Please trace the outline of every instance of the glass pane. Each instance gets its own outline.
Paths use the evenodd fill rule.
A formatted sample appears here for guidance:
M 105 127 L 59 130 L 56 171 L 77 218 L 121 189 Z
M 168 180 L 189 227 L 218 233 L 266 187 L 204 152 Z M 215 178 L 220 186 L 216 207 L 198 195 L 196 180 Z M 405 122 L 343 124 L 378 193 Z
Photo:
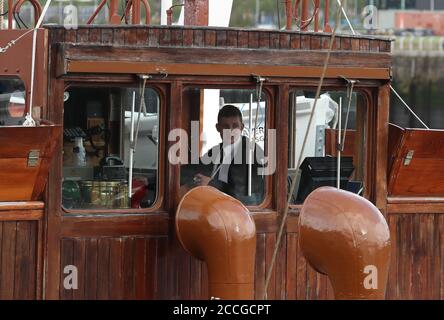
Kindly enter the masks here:
M 105 209 L 144 208 L 152 206 L 156 199 L 157 192 L 159 109 L 159 95 L 152 89 L 146 87 L 142 106 L 140 102 L 140 88 L 70 87 L 65 94 L 64 117 L 63 183 L 63 207 L 70 209 Z
M 287 183 L 289 191 L 295 176 L 295 187 L 292 197 L 292 203 L 299 204 L 315 189 L 322 186 L 334 186 L 363 195 L 365 130 L 365 112 L 366 106 L 363 96 L 355 92 L 349 97 L 346 90 L 324 92 L 319 99 L 309 128 L 310 117 L 314 107 L 315 89 L 311 90 L 293 90 L 290 95 L 289 122 L 289 173 Z M 308 135 L 304 146 L 304 140 L 308 130 Z
M 6 77 L 0 77 L 0 125 L 20 125 L 24 122 L 25 102 L 25 87 L 23 81 L 18 78 Z
M 190 118 L 185 120 L 183 125 L 189 138 L 190 146 L 186 163 L 181 163 L 181 194 L 198 185 L 210 185 L 238 199 L 248 205 L 260 205 L 264 198 L 265 178 L 264 169 L 266 162 L 266 158 L 264 154 L 266 131 L 266 101 L 264 93 L 258 103 L 256 90 L 244 89 L 212 89 L 188 88 L 184 93 L 183 101 L 185 112 Z

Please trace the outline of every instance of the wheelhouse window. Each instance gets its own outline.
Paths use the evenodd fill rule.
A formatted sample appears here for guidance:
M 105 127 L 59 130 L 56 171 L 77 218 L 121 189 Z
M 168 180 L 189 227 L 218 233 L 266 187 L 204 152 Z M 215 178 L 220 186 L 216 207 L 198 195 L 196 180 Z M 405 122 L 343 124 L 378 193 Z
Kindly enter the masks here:
M 21 79 L 13 77 L 0 77 L 0 126 L 17 125 L 21 125 L 24 120 L 25 107 L 26 103 L 25 98 L 25 87 L 23 82 Z
M 295 180 L 295 187 L 291 197 L 291 204 L 302 204 L 306 197 L 315 189 L 324 186 L 333 186 L 362 195 L 364 194 L 365 162 L 364 146 L 366 145 L 365 127 L 366 117 L 366 100 L 362 94 L 345 90 L 338 90 L 326 91 L 321 94 L 314 109 L 316 89 L 308 90 L 292 90 L 290 96 L 289 121 L 288 177 L 287 184 L 289 193 L 294 178 Z M 310 117 L 313 112 L 313 117 L 310 125 Z M 304 138 L 307 133 L 307 138 L 304 145 Z
M 64 125 L 62 203 L 65 209 L 104 209 L 147 208 L 153 205 L 157 197 L 158 187 L 159 96 L 154 89 L 146 88 L 141 100 L 142 90 L 138 87 L 79 87 L 69 87 L 64 96 Z
M 206 185 L 212 186 L 236 198 L 247 205 L 260 205 L 264 200 L 266 185 L 266 176 L 267 158 L 264 152 L 267 145 L 267 130 L 266 126 L 267 100 L 264 92 L 259 100 L 255 89 L 228 88 L 216 89 L 189 87 L 183 91 L 183 113 L 187 118 L 183 120 L 183 128 L 188 142 L 182 145 L 186 155 L 180 162 L 181 166 L 181 194 L 197 186 Z

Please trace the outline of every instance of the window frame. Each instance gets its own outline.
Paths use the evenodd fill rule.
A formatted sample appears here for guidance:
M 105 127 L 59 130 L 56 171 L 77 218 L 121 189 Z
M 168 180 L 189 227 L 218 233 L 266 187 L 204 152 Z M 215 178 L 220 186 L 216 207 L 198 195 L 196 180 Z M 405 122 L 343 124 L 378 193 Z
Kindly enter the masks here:
M 249 83 L 233 83 L 224 79 L 219 82 L 215 83 L 189 82 L 183 83 L 180 93 L 182 106 L 181 105 L 182 111 L 184 106 L 184 94 L 187 89 L 204 89 L 237 90 L 235 89 L 244 90 L 255 90 L 256 86 Z M 275 86 L 266 83 L 263 85 L 262 92 L 266 97 L 265 128 L 266 128 L 264 138 L 264 155 L 268 156 L 267 131 L 270 129 L 276 129 L 274 123 L 276 106 L 275 101 L 277 94 Z M 275 179 L 277 173 L 277 169 L 273 174 L 266 176 L 265 180 L 263 201 L 257 205 L 244 205 L 249 209 L 251 213 L 259 213 L 263 212 L 268 213 L 277 209 L 273 205 L 273 195 Z M 183 118 L 180 119 L 181 128 L 183 128 Z M 179 166 L 179 178 L 180 176 L 180 164 Z M 179 195 L 179 189 L 175 190 Z M 180 180 L 179 182 L 179 187 L 180 189 Z
M 165 138 L 166 118 L 166 101 L 167 89 L 165 85 L 161 83 L 149 82 L 146 87 L 154 90 L 157 94 L 159 99 L 158 122 L 158 137 L 157 160 L 158 166 L 157 170 L 156 197 L 151 207 L 143 208 L 131 208 L 99 209 L 68 209 L 63 206 L 62 197 L 60 197 L 60 207 L 63 216 L 93 216 L 104 215 L 106 216 L 157 213 L 164 209 L 165 189 L 164 183 L 168 165 L 165 165 L 165 146 L 166 142 Z M 111 78 L 110 81 L 90 82 L 84 79 L 77 81 L 66 81 L 64 87 L 64 92 L 73 87 L 90 88 L 104 87 L 105 88 L 139 88 L 141 82 L 137 81 L 127 81 Z M 58 189 L 61 195 L 62 192 L 63 172 L 62 172 Z M 60 163 L 60 171 L 63 170 L 63 160 Z M 64 128 L 64 120 L 62 115 L 62 125 Z M 63 112 L 65 107 L 63 102 Z
M 365 117 L 364 125 L 365 127 L 363 131 L 366 141 L 365 145 L 363 147 L 363 154 L 364 168 L 362 169 L 363 175 L 363 183 L 364 189 L 362 197 L 374 203 L 374 192 L 371 188 L 374 179 L 376 179 L 373 175 L 372 165 L 374 165 L 372 158 L 372 154 L 371 150 L 376 142 L 370 140 L 375 138 L 372 136 L 374 121 L 374 101 L 368 87 L 355 86 L 353 91 L 357 94 L 361 95 L 364 101 L 365 107 L 364 113 Z M 316 92 L 317 87 L 313 86 L 307 86 L 294 84 L 290 84 L 287 92 L 288 98 L 287 112 L 289 111 L 291 101 L 290 96 L 292 92 L 299 90 L 310 90 Z M 346 86 L 331 85 L 326 85 L 322 87 L 321 95 L 324 92 L 346 92 L 347 88 Z M 290 203 L 288 210 L 292 213 L 298 214 L 304 204 L 294 204 Z M 286 165 L 286 175 L 288 178 L 288 166 L 289 158 Z M 288 201 L 288 186 L 287 188 L 286 198 Z M 287 151 L 290 147 L 288 139 Z M 287 124 L 289 127 L 290 121 Z

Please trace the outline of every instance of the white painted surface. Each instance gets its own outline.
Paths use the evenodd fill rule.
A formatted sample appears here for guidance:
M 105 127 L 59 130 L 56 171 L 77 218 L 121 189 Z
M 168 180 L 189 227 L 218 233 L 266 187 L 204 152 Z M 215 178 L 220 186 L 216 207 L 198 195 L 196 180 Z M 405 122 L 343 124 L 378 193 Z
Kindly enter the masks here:
M 166 10 L 168 10 L 172 5 L 172 0 L 161 0 L 161 25 L 167 25 L 167 19 Z

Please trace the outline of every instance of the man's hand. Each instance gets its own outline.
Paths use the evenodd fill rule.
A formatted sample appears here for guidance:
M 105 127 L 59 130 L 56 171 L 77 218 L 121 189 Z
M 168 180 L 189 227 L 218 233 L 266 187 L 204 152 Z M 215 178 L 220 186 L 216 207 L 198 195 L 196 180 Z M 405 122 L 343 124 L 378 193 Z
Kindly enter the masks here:
M 202 174 L 198 173 L 200 174 L 196 174 L 193 179 L 194 183 L 199 186 L 207 186 L 211 180 L 211 178 Z

